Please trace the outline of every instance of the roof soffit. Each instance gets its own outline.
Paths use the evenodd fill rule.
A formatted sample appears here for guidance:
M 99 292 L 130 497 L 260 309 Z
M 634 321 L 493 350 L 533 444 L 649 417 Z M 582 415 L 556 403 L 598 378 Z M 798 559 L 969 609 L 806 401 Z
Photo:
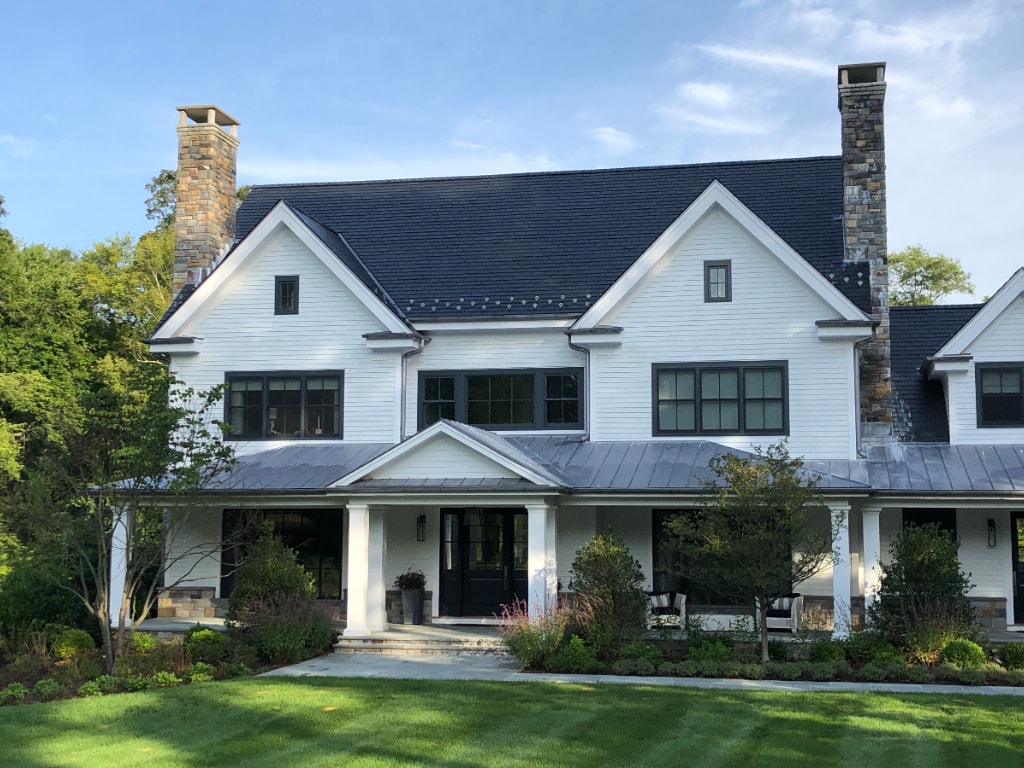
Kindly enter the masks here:
M 606 322 L 614 310 L 629 300 L 630 295 L 640 286 L 663 258 L 715 207 L 725 212 L 826 303 L 842 320 L 863 321 L 868 317 L 836 287 L 779 236 L 720 182 L 716 180 L 711 183 L 694 201 L 646 250 L 573 326 L 574 331 L 595 328 Z

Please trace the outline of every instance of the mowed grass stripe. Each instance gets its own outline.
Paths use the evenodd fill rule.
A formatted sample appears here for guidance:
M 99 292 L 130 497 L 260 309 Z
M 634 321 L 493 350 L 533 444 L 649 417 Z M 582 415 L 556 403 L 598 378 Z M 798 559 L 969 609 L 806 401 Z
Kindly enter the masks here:
M 772 766 L 854 766 L 896 764 L 903 766 L 1018 766 L 1024 763 L 1024 727 L 1018 698 L 994 697 L 754 692 L 611 685 L 560 685 L 529 683 L 262 678 L 51 704 L 0 708 L 0 762 L 4 768 L 66 766 L 283 766 L 529 766 L 535 768 L 570 766 Z

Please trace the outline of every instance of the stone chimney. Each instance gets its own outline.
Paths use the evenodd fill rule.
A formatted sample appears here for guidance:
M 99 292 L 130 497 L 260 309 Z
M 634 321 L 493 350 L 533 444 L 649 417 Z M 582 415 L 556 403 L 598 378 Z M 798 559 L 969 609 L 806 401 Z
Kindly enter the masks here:
M 885 66 L 885 62 L 839 66 L 838 71 L 838 102 L 842 126 L 842 154 L 844 197 L 844 259 L 848 262 L 862 262 L 870 277 L 871 317 L 876 324 L 872 339 L 860 344 L 859 387 L 860 418 L 859 441 L 861 448 L 891 441 L 893 437 L 893 403 L 890 360 L 884 126 Z
M 176 295 L 186 284 L 200 282 L 233 240 L 235 227 L 236 189 L 237 121 L 214 105 L 179 106 L 177 183 L 175 197 L 175 244 L 172 288 Z

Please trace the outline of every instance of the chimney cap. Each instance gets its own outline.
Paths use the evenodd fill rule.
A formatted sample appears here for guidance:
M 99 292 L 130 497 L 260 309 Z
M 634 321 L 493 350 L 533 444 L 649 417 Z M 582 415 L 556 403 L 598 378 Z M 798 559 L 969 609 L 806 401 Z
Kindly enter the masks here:
M 176 108 L 182 116 L 182 124 L 185 117 L 194 121 L 195 123 L 206 124 L 212 123 L 223 127 L 234 126 L 238 126 L 239 122 L 216 105 L 194 105 L 192 106 L 180 106 Z
M 886 62 L 874 62 L 843 65 L 838 66 L 838 82 L 839 86 L 856 85 L 864 85 L 885 82 L 885 76 Z

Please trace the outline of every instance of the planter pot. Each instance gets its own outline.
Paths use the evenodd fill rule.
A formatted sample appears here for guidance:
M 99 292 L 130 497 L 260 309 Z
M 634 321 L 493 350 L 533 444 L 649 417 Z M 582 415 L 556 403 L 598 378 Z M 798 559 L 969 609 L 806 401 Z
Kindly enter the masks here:
M 423 613 L 425 597 L 425 588 L 417 588 L 413 589 L 401 589 L 403 617 L 403 624 L 408 625 L 418 625 L 423 623 Z

